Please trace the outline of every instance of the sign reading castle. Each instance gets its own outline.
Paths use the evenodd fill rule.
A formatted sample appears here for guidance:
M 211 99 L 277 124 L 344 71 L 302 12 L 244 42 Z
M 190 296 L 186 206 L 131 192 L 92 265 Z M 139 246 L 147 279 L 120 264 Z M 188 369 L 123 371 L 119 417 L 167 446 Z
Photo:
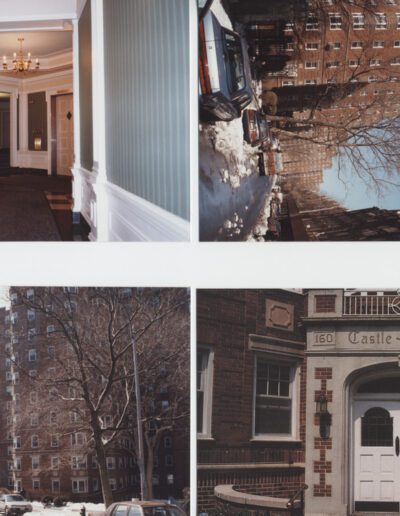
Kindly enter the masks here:
M 327 349 L 355 349 L 359 350 L 368 349 L 395 350 L 400 349 L 400 328 L 389 330 L 381 330 L 378 328 L 365 330 L 360 328 L 349 331 L 325 331 L 315 330 L 309 333 L 308 338 L 308 350 Z

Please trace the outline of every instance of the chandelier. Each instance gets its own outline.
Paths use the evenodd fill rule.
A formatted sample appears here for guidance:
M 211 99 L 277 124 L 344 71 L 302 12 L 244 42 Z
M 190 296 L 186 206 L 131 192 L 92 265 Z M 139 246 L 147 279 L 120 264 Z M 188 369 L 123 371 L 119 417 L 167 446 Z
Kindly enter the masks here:
M 24 73 L 31 69 L 30 68 L 32 63 L 31 54 L 29 51 L 26 58 L 24 55 L 22 45 L 25 38 L 17 38 L 20 43 L 20 49 L 18 53 L 14 51 L 12 64 L 13 66 L 12 70 L 15 72 L 22 72 Z M 3 56 L 3 70 L 8 70 L 7 56 Z M 39 58 L 35 58 L 35 70 L 38 70 L 40 66 Z

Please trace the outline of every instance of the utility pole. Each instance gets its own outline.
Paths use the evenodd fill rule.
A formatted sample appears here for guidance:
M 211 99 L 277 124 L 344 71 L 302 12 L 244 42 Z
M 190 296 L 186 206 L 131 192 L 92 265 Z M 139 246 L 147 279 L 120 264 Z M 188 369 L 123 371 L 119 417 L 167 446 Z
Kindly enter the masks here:
M 140 482 L 141 500 L 147 500 L 147 488 L 145 470 L 145 464 L 144 447 L 143 438 L 142 417 L 140 387 L 139 375 L 137 363 L 136 343 L 131 327 L 132 343 L 132 349 L 134 372 L 135 391 L 136 403 L 137 432 L 137 443 L 138 463 L 140 478 Z

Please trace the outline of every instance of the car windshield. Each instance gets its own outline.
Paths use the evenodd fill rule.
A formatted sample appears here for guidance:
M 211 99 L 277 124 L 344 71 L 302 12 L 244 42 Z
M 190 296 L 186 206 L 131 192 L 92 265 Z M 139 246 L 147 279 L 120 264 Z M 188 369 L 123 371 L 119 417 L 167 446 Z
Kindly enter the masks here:
M 225 45 L 227 56 L 227 65 L 228 77 L 231 91 L 234 92 L 243 89 L 245 86 L 245 80 L 243 59 L 242 50 L 240 39 L 237 35 L 227 31 L 223 31 L 225 39 Z
M 18 495 L 7 495 L 6 498 L 7 501 L 25 501 L 25 500 L 22 496 Z

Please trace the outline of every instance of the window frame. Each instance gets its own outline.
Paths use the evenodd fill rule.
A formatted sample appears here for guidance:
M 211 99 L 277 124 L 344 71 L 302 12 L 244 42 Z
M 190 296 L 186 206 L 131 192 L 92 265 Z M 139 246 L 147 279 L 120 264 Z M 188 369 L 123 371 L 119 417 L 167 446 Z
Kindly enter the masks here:
M 212 410 L 213 388 L 214 364 L 214 349 L 206 346 L 198 346 L 196 356 L 197 361 L 197 352 L 207 353 L 208 357 L 207 366 L 205 370 L 204 377 L 203 402 L 203 427 L 201 432 L 197 432 L 197 439 L 212 439 Z M 198 365 L 196 362 L 196 376 L 198 371 Z M 196 398 L 197 396 L 197 384 L 196 386 Z
M 300 407 L 300 374 L 301 360 L 294 357 L 266 352 L 255 352 L 253 366 L 254 366 L 253 383 L 252 430 L 252 441 L 300 441 L 299 433 Z M 271 433 L 256 434 L 255 430 L 256 420 L 257 372 L 257 361 L 261 359 L 266 360 L 271 363 L 290 367 L 290 388 L 291 410 L 291 432 L 287 434 Z

